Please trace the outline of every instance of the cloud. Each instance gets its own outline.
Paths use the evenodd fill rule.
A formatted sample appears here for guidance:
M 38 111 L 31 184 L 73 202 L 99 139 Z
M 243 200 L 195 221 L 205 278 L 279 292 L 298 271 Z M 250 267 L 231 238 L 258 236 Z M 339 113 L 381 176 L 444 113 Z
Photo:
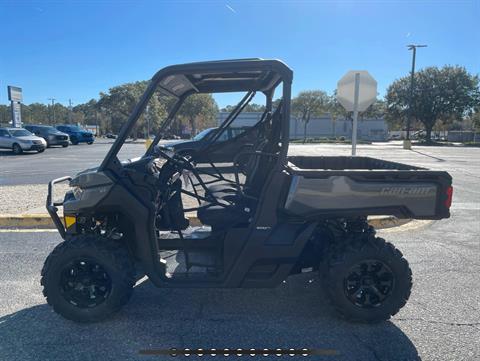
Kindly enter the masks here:
M 229 5 L 227 4 L 224 5 L 227 7 L 227 10 L 228 8 L 231 12 L 236 13 L 237 13 L 235 9 Z

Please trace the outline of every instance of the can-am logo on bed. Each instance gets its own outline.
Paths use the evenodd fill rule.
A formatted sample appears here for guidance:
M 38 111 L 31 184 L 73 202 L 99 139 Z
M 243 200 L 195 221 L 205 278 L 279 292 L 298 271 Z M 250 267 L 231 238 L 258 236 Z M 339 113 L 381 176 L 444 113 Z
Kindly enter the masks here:
M 406 196 L 426 196 L 435 194 L 435 187 L 429 186 L 431 187 L 408 187 L 402 186 L 404 187 L 386 187 L 382 188 L 380 193 L 383 195 L 394 195 L 403 197 Z

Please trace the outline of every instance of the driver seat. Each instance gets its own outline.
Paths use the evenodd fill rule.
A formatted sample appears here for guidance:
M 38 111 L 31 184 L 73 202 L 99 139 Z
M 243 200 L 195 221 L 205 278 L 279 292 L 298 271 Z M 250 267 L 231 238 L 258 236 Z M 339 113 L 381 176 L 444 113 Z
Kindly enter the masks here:
M 230 227 L 248 223 L 255 212 L 256 206 L 263 187 L 270 173 L 275 165 L 277 157 L 269 155 L 261 155 L 262 153 L 273 154 L 278 154 L 279 148 L 278 140 L 280 136 L 280 122 L 277 122 L 271 132 L 271 136 L 262 147 L 261 152 L 256 155 L 251 155 L 254 160 L 254 164 L 249 175 L 248 187 L 245 187 L 243 193 L 239 189 L 235 189 L 229 192 L 216 192 L 211 194 L 215 197 L 215 202 L 202 202 L 197 212 L 197 215 L 202 224 L 209 225 L 214 229 L 225 229 Z

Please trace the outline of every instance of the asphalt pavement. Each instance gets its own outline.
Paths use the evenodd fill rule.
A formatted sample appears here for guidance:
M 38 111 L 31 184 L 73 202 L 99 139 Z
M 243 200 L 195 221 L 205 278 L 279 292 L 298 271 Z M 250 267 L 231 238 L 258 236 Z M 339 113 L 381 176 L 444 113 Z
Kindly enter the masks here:
M 337 356 L 307 357 L 298 359 L 329 360 L 480 360 L 480 289 L 478 285 L 480 270 L 480 191 L 478 187 L 480 175 L 480 148 L 422 147 L 409 152 L 393 145 L 359 146 L 358 153 L 450 172 L 454 180 L 454 196 L 451 219 L 408 225 L 378 233 L 401 250 L 410 263 L 415 278 L 412 293 L 406 306 L 390 321 L 375 325 L 352 324 L 338 319 L 323 296 L 316 276 L 307 274 L 292 277 L 275 289 L 157 289 L 147 281 L 138 285 L 129 304 L 114 318 L 99 324 L 81 325 L 65 320 L 56 314 L 45 303 L 39 283 L 40 270 L 47 255 L 61 240 L 54 232 L 24 232 L 0 230 L 0 360 L 169 360 L 163 356 L 147 356 L 139 354 L 140 350 L 167 348 L 300 348 L 335 349 Z M 98 160 L 91 153 L 81 166 L 71 164 L 85 148 L 85 154 L 95 151 L 100 153 L 104 146 L 98 145 L 73 147 L 53 153 L 49 148 L 44 157 L 58 157 L 42 164 L 63 164 L 63 174 L 89 167 Z M 315 145 L 293 145 L 290 154 L 333 155 L 349 155 L 349 146 Z M 17 182 L 25 178 L 8 162 L 17 157 L 3 156 L 0 160 L 0 168 L 6 158 L 11 173 L 6 177 Z M 295 359 L 286 356 L 257 359 Z M 53 174 L 41 173 L 41 177 L 54 178 Z M 133 154 L 141 145 L 130 146 Z M 37 169 L 30 163 L 30 173 Z M 68 155 L 72 149 L 77 155 Z

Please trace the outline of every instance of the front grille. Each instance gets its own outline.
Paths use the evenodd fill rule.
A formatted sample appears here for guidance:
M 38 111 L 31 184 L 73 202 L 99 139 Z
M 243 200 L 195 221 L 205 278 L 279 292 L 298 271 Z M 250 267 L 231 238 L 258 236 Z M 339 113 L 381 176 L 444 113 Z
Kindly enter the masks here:
M 57 138 L 55 139 L 60 140 L 67 140 L 67 136 L 61 135 L 59 135 L 55 137 Z
M 90 133 L 84 133 L 81 135 L 85 138 L 92 138 L 92 134 Z

